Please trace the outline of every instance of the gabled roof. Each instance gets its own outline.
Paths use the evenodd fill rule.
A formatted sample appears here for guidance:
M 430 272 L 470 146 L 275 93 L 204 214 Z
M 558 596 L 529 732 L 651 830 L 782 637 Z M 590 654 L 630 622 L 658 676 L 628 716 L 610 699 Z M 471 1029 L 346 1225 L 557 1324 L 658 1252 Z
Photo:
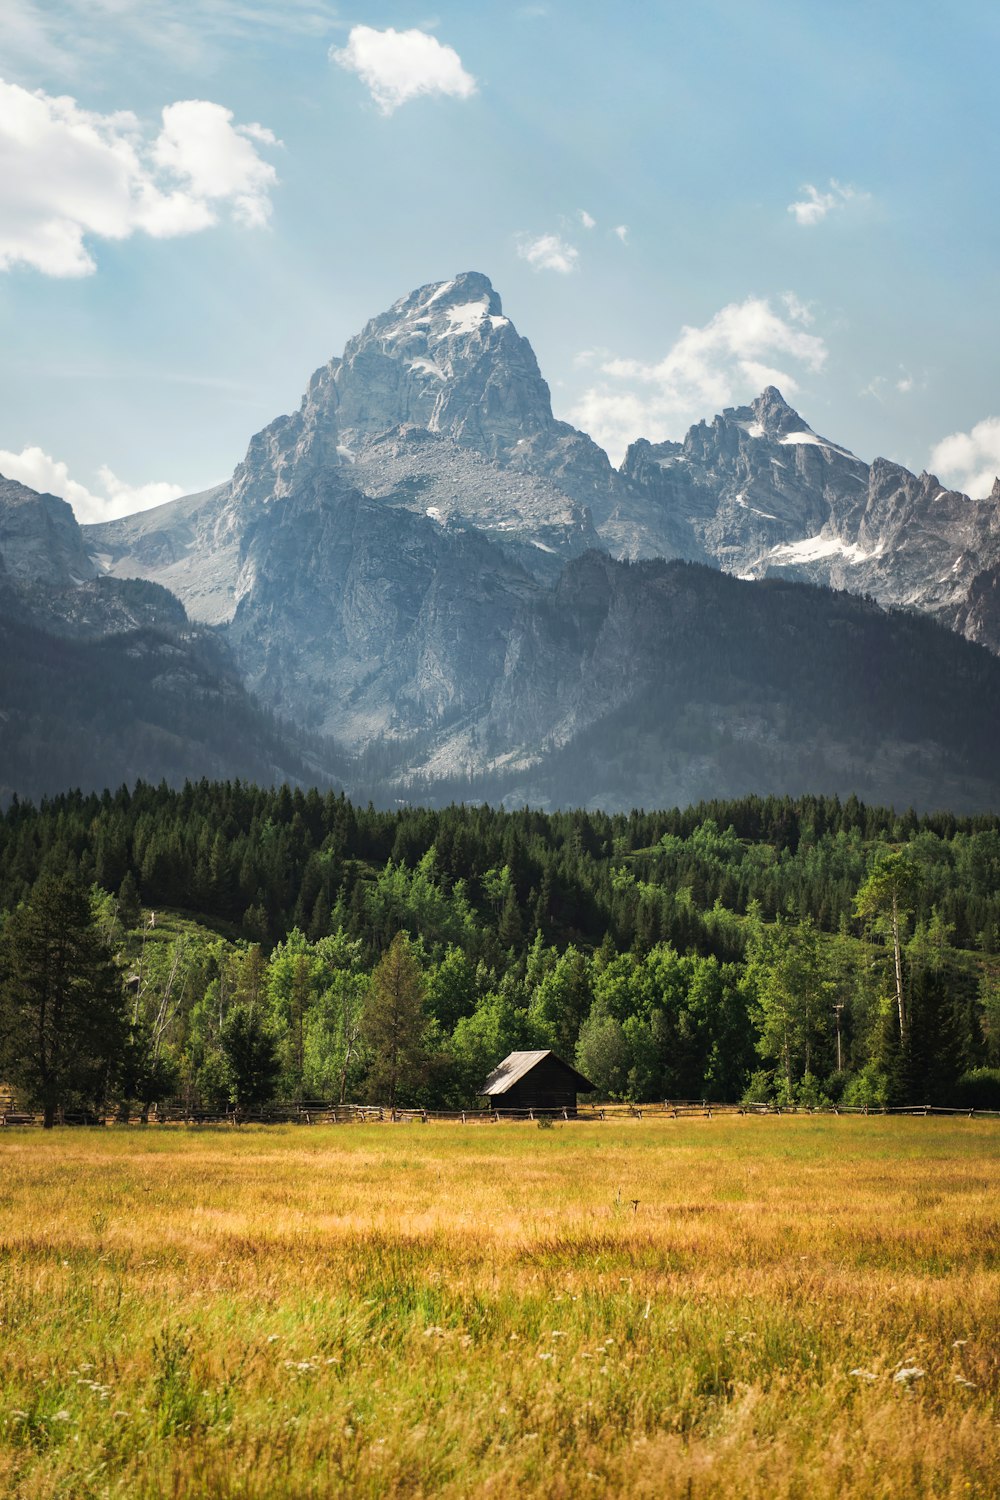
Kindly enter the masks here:
M 481 1091 L 481 1095 L 490 1097 L 506 1093 L 511 1087 L 544 1060 L 550 1058 L 575 1078 L 578 1091 L 584 1092 L 594 1091 L 595 1086 L 575 1069 L 565 1062 L 549 1049 L 512 1052 L 488 1077 Z

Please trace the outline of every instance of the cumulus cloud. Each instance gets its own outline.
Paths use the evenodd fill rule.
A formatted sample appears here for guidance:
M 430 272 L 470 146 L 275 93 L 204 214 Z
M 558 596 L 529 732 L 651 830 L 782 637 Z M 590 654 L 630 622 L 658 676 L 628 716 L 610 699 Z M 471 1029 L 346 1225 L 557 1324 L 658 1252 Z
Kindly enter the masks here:
M 957 432 L 936 443 L 931 455 L 931 470 L 948 483 L 974 498 L 983 498 L 990 493 L 996 476 L 1000 474 L 1000 417 L 991 417 L 979 422 L 968 432 Z
M 605 358 L 599 367 L 605 379 L 583 393 L 570 415 L 617 459 L 628 442 L 643 434 L 654 440 L 680 436 L 691 422 L 753 397 L 767 384 L 778 385 L 787 397 L 798 391 L 798 381 L 789 365 L 815 372 L 821 369 L 828 355 L 823 339 L 780 315 L 766 299 L 751 297 L 740 303 L 728 304 L 702 327 L 685 326 L 663 358 L 654 362 L 623 358 Z
M 584 209 L 579 209 L 579 218 L 582 225 L 585 229 L 590 230 L 596 226 L 596 220 L 589 212 Z
M 549 233 L 533 238 L 527 235 L 520 236 L 518 240 L 517 252 L 520 258 L 526 261 L 536 270 L 552 270 L 562 274 L 569 274 L 576 268 L 579 260 L 579 251 L 556 234 Z
M 614 227 L 613 232 L 623 244 L 628 244 L 629 230 L 627 225 L 621 224 Z
M 346 47 L 330 49 L 330 58 L 335 64 L 358 75 L 367 86 L 376 105 L 387 116 L 401 105 L 418 96 L 438 94 L 464 99 L 471 97 L 477 90 L 476 79 L 466 71 L 457 52 L 420 29 L 400 31 L 390 28 L 382 31 L 363 25 L 352 27 Z
M 196 232 L 216 224 L 225 208 L 240 225 L 265 224 L 271 209 L 269 193 L 278 180 L 274 167 L 259 155 L 258 147 L 276 145 L 274 134 L 260 125 L 233 125 L 233 113 L 219 104 L 196 99 L 170 104 L 162 112 L 162 127 L 152 140 L 134 115 L 126 111 L 105 115 L 81 108 L 73 98 L 29 91 L 0 79 L 0 271 L 23 264 L 55 277 L 84 276 L 97 269 L 88 239 L 123 240 L 138 232 L 161 238 Z
M 842 184 L 831 178 L 826 191 L 821 191 L 811 183 L 803 184 L 801 191 L 805 196 L 789 205 L 787 210 L 801 227 L 811 227 L 823 221 L 831 212 L 842 209 L 853 200 L 867 200 L 870 195 L 857 189 L 851 185 Z
M 185 492 L 180 485 L 157 481 L 134 487 L 119 479 L 107 465 L 101 465 L 97 475 L 101 493 L 94 493 L 87 486 L 72 478 L 65 462 L 54 459 L 37 446 L 29 446 L 16 453 L 0 449 L 0 473 L 39 492 L 53 494 L 67 501 L 81 523 L 101 522 L 142 511 L 176 498 Z

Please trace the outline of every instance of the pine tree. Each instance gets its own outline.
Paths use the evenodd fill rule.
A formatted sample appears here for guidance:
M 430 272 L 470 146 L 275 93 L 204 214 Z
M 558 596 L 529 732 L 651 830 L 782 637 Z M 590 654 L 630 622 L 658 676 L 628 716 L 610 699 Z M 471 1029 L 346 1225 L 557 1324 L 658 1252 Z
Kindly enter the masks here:
M 425 1045 L 427 1026 L 424 979 L 406 934 L 400 931 L 373 972 L 363 1023 L 363 1037 L 370 1054 L 367 1081 L 370 1097 L 393 1108 L 401 1092 L 411 1097 L 427 1078 L 429 1060 Z
M 220 1045 L 227 1064 L 230 1097 L 238 1117 L 272 1099 L 280 1071 L 280 1065 L 274 1040 L 259 1009 L 255 1011 L 248 1003 L 240 1002 L 232 1007 L 221 1028 Z
M 26 902 L 10 915 L 0 939 L 0 1074 L 32 1104 L 41 1106 L 45 1128 L 52 1128 L 61 1107 L 74 1098 L 90 1106 L 101 1103 L 125 1051 L 128 1028 L 121 980 L 94 917 L 86 890 L 67 877 L 41 876 Z

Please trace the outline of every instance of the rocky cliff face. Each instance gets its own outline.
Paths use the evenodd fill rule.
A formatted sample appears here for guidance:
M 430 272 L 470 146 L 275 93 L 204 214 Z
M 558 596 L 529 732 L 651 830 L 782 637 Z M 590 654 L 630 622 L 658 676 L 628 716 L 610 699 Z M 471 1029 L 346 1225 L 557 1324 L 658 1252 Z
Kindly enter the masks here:
M 538 582 L 484 533 L 384 505 L 352 488 L 337 470 L 316 476 L 285 498 L 266 507 L 243 540 L 239 603 L 227 635 L 251 689 L 290 718 L 360 747 L 379 735 L 410 736 L 480 706 L 503 664 L 508 630 L 520 604 L 539 590 Z
M 98 571 L 70 505 L 51 494 L 40 494 L 19 483 L 0 476 L 0 554 L 6 579 L 12 583 L 38 581 L 57 586 L 83 582 L 95 577 Z
M 816 789 L 901 805 L 971 807 L 996 805 L 1000 787 L 994 746 L 1000 731 L 1000 661 L 922 616 L 884 612 L 871 601 L 774 578 L 747 584 L 704 566 L 652 561 L 626 566 L 596 553 L 571 562 L 552 595 L 525 608 L 511 630 L 505 667 L 484 713 L 449 761 L 443 745 L 428 768 L 438 776 L 456 768 L 470 744 L 479 744 L 486 773 L 471 785 L 476 795 L 547 805 L 583 802 L 602 807 L 684 805 L 710 797 Z

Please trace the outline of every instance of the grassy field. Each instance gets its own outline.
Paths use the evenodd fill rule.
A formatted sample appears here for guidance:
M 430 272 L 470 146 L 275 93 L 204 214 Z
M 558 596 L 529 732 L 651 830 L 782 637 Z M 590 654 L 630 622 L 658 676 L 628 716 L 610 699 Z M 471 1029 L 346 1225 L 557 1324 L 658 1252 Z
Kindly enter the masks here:
M 518 1496 L 810 1497 L 994 1497 L 999 1493 L 1000 1125 L 969 1120 L 739 1118 L 534 1126 L 403 1125 L 192 1130 L 172 1127 L 0 1133 L 0 1494 L 16 1496 Z

